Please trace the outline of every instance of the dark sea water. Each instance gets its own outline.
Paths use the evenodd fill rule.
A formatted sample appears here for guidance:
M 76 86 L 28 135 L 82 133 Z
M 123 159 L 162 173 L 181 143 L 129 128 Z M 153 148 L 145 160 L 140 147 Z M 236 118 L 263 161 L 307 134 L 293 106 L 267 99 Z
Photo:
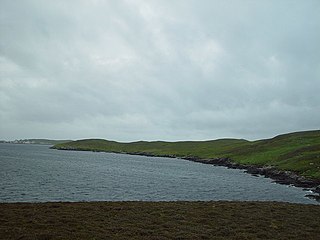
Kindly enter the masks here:
M 239 170 L 198 163 L 177 159 L 137 156 L 121 154 L 51 150 L 48 146 L 34 145 L 0 144 L 0 202 L 35 202 L 58 201 L 125 201 L 132 200 L 155 201 L 187 200 L 191 201 L 200 200 L 238 200 L 279 201 L 312 204 L 318 203 L 303 196 L 309 193 L 300 188 L 273 183 L 271 179 L 256 177 Z

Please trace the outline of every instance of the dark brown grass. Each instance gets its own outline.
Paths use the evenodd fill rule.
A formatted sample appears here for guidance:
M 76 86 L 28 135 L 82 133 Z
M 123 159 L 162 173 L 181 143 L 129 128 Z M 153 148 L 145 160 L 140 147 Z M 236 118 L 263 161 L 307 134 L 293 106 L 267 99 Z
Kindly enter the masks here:
M 89 202 L 87 203 L 28 203 L 0 204 L 0 239 L 126 239 L 291 239 L 320 239 L 320 206 L 269 202 Z

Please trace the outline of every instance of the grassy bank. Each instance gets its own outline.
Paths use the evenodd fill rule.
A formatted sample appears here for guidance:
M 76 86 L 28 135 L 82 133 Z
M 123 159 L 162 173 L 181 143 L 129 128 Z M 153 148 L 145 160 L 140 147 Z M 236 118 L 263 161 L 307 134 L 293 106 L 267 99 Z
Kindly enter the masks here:
M 230 158 L 235 162 L 243 164 L 263 166 L 273 166 L 278 169 L 292 171 L 309 178 L 320 180 L 320 130 L 315 131 L 310 131 L 291 133 L 277 136 L 273 138 L 255 141 L 249 141 L 241 139 L 223 139 L 208 141 L 165 142 L 161 141 L 149 142 L 143 141 L 128 143 L 122 143 L 100 139 L 90 139 L 74 141 L 55 145 L 54 148 L 59 149 L 65 149 L 112 152 L 123 153 L 142 154 L 160 156 L 192 157 L 201 159 L 226 158 Z
M 0 204 L 0 239 L 292 239 L 319 239 L 320 233 L 320 206 L 269 202 L 91 202 L 89 203 L 36 203 Z

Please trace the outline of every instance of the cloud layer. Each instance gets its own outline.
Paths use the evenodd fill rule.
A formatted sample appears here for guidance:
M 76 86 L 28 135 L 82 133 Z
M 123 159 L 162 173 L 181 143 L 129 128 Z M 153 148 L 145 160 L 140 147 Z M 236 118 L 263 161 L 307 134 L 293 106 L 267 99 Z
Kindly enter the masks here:
M 99 1 L 20 1 L 2 0 L 0 4 L 0 139 L 39 138 L 73 139 L 97 137 L 122 141 L 145 140 L 161 140 L 211 139 L 223 137 L 233 137 L 253 139 L 269 137 L 285 132 L 320 128 L 320 1 L 237 1 L 155 0 Z

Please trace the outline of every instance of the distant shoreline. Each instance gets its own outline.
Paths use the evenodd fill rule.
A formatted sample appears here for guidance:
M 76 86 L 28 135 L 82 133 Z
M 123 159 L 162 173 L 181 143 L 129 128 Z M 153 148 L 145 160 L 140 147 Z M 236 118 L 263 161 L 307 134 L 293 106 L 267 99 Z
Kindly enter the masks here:
M 28 144 L 45 145 L 54 145 L 69 142 L 72 140 L 61 140 L 43 139 L 19 139 L 21 140 L 16 140 L 10 141 L 0 140 L 0 143 L 13 144 Z

